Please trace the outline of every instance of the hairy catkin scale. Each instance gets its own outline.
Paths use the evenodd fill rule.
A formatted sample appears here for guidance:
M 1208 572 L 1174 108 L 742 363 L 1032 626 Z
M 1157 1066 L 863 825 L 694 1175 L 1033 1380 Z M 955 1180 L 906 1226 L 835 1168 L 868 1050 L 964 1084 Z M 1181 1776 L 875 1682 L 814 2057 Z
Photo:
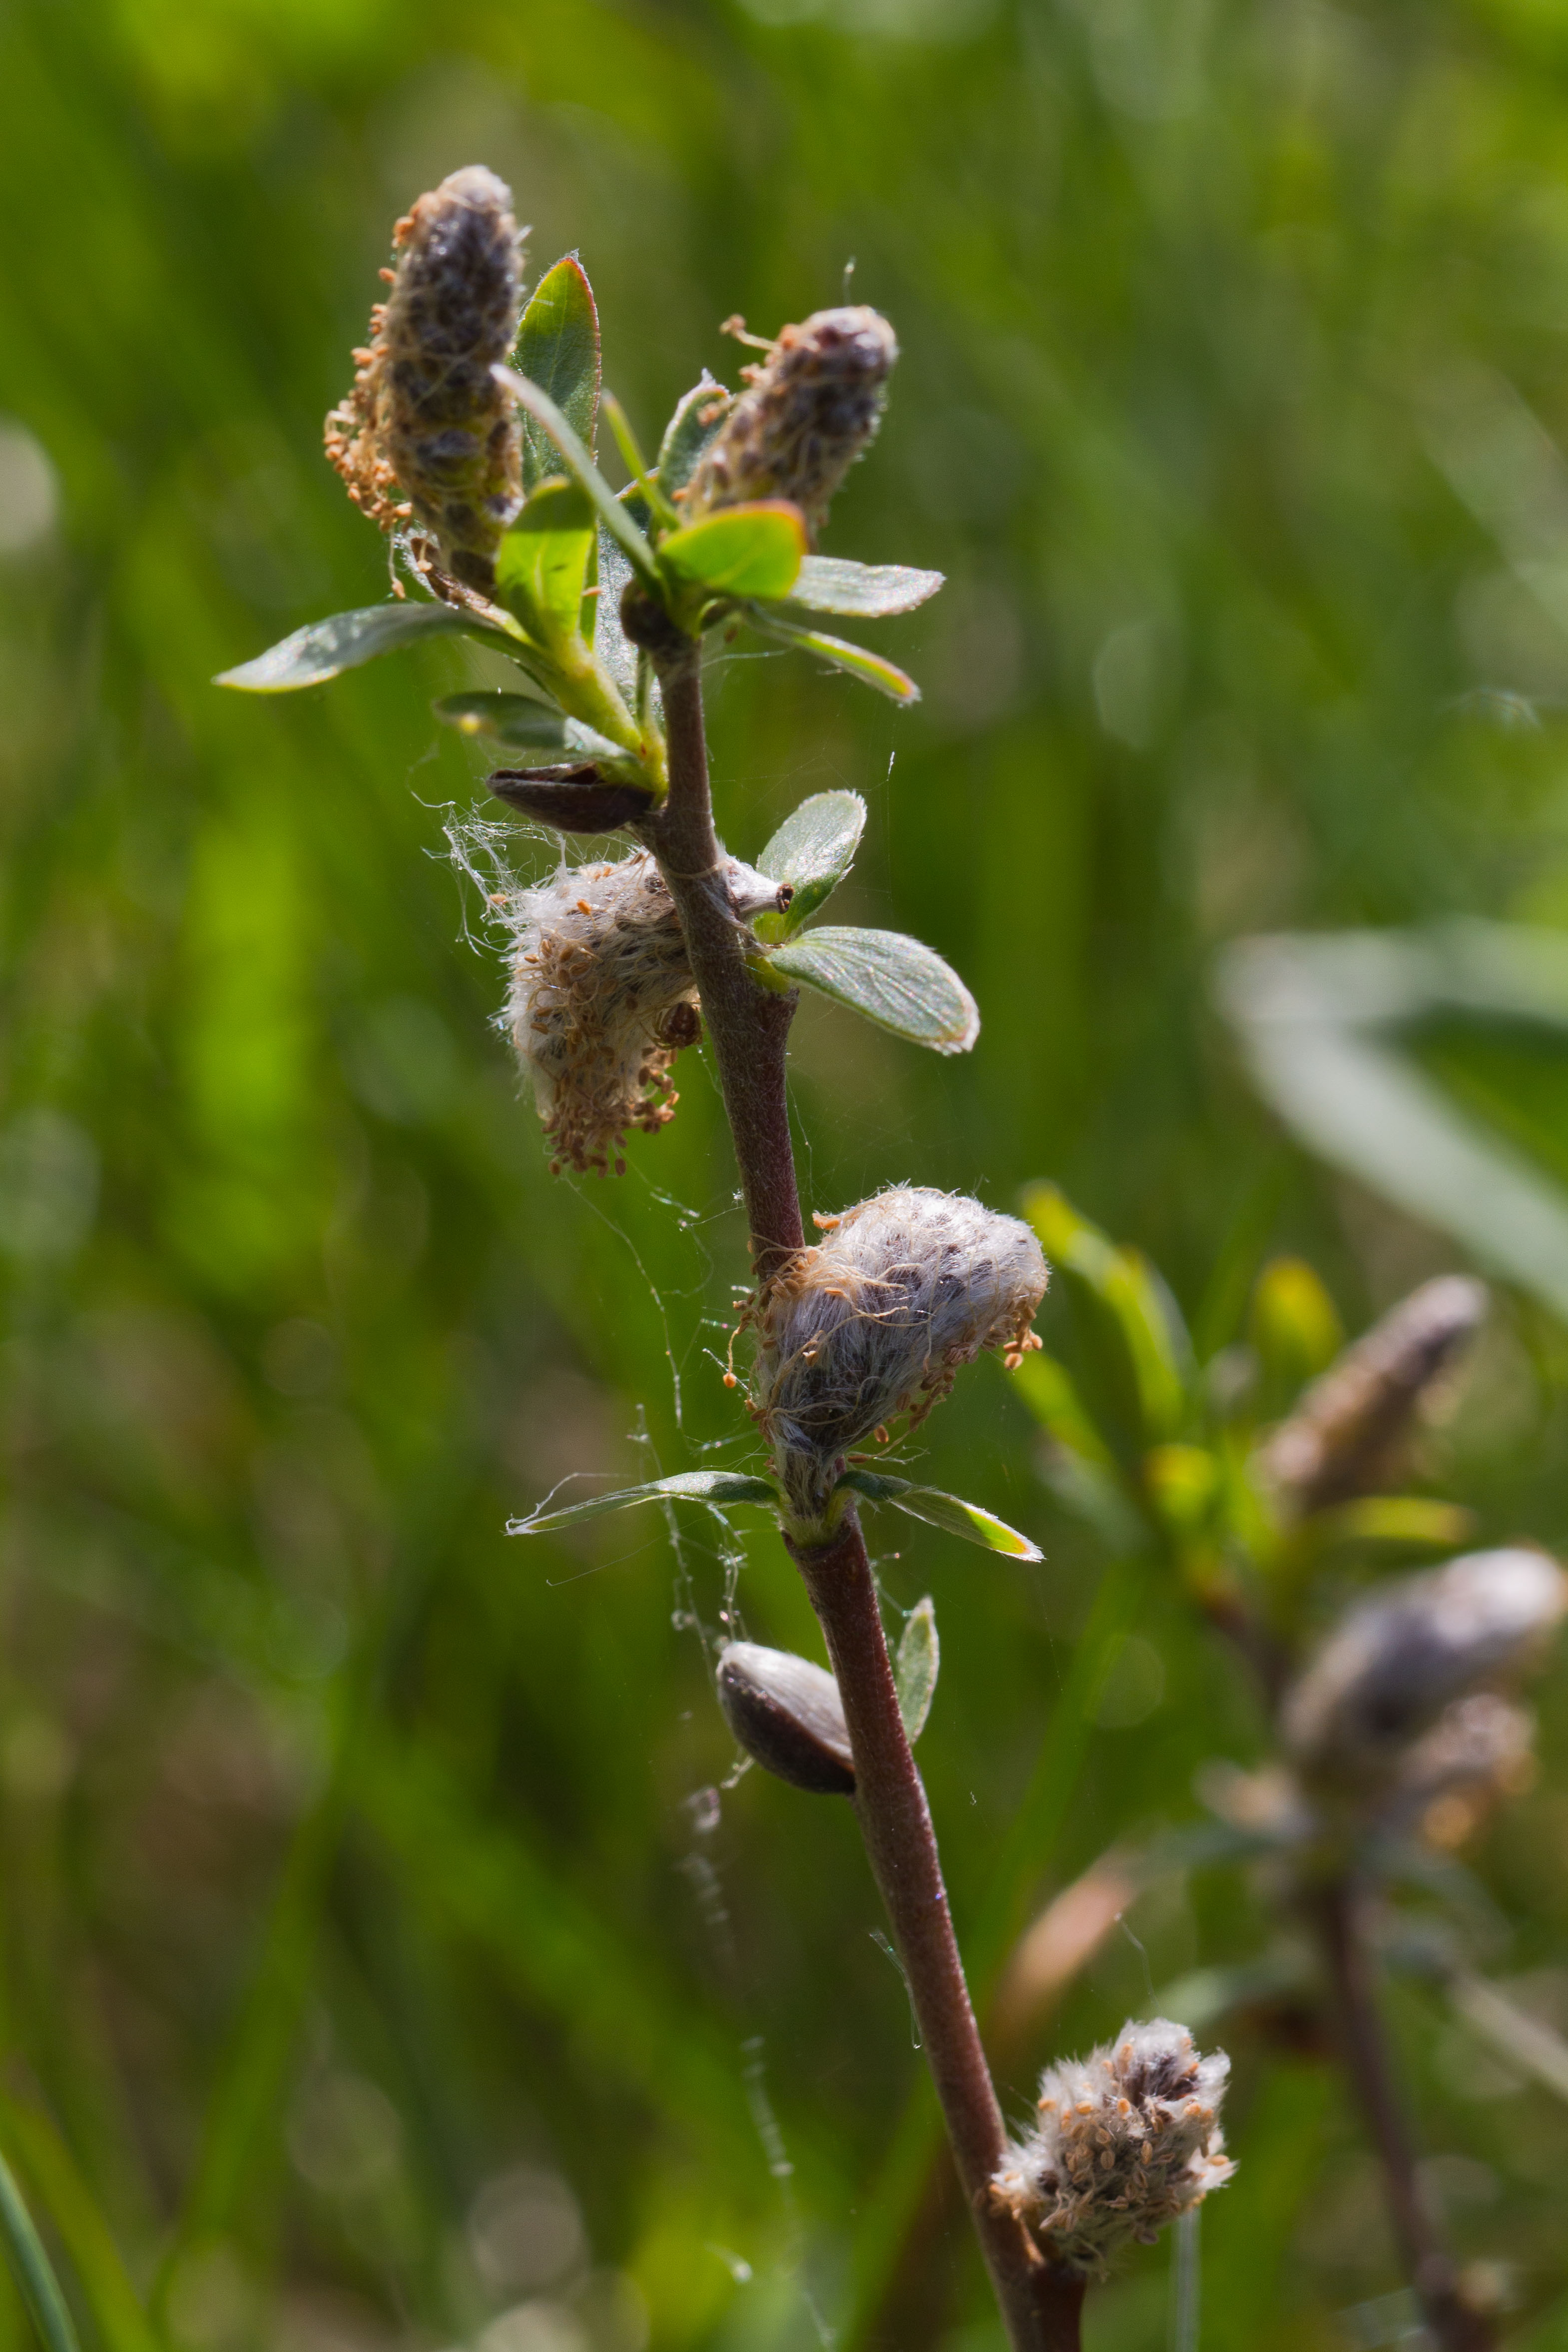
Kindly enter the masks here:
M 1387 1476 L 1419 1406 L 1485 1318 L 1488 1294 L 1482 1283 L 1463 1276 L 1448 1276 L 1426 1283 L 1388 1313 L 1333 1364 L 1275 1432 L 1261 1454 L 1261 1466 L 1288 1514 L 1296 1518 L 1375 1488 Z
M 1404 1765 L 1414 1745 L 1456 1702 L 1473 1693 L 1511 1685 L 1537 1663 L 1568 1606 L 1568 1580 L 1553 1560 L 1538 1551 L 1516 1548 L 1461 1556 L 1440 1570 L 1402 1579 L 1345 1614 L 1284 1700 L 1281 1718 L 1286 1742 L 1306 1780 L 1368 1791 L 1382 1786 Z
M 773 1451 L 793 1517 L 808 1524 L 821 1517 L 845 1454 L 901 1412 L 921 1416 L 950 1388 L 956 1370 L 987 1349 L 1000 1349 L 1012 1361 L 1032 1342 L 1030 1325 L 1049 1280 L 1045 1262 L 1031 1229 L 972 1200 L 930 1189 L 899 1185 L 829 1219 L 822 1242 L 799 1254 L 761 1292 L 748 1311 L 758 1337 L 750 1406 Z
M 799 506 L 814 538 L 848 469 L 874 437 L 884 403 L 886 380 L 899 352 L 890 322 L 867 306 L 827 310 L 782 330 L 765 363 L 744 370 L 750 388 L 739 397 L 698 465 L 684 495 L 685 512 L 692 520 L 717 508 L 774 497 Z
M 1230 2065 L 1224 2053 L 1200 2057 L 1186 2029 L 1166 2020 L 1126 2024 L 1114 2042 L 1043 2074 L 1035 2126 L 1009 2145 L 991 2184 L 992 2199 L 1022 2221 L 1052 2262 L 1079 2276 L 1103 2277 L 1109 2257 L 1128 2242 L 1152 2243 L 1158 2230 L 1231 2179 L 1235 2167 L 1225 2156 L 1218 2116 Z
M 699 1003 L 675 908 L 653 857 L 639 851 L 621 861 L 562 869 L 546 884 L 517 890 L 509 901 L 511 983 L 502 1021 L 534 1086 L 536 1102 L 553 1147 L 552 1169 L 624 1172 L 619 1150 L 629 1130 L 653 1133 L 674 1115 L 670 1073 L 676 1054 L 701 1035 Z M 725 860 L 711 883 L 737 923 L 787 902 L 789 893 L 737 860 Z
M 521 254 L 509 189 L 483 166 L 458 171 L 418 199 L 392 233 L 397 259 L 387 300 L 372 310 L 371 344 L 355 354 L 359 366 L 353 387 L 326 421 L 326 448 L 355 502 L 388 532 L 411 520 L 435 543 L 443 568 L 470 587 L 490 593 L 495 551 L 520 499 L 520 437 L 514 403 L 494 378 L 493 367 L 509 358 L 522 310 Z

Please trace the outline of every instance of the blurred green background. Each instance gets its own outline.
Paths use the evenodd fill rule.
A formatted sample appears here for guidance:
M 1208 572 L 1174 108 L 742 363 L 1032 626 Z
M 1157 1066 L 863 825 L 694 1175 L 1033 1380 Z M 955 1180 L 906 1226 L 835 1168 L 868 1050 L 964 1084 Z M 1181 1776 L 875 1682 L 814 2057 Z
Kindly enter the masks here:
M 712 719 L 720 824 L 740 856 L 807 792 L 846 786 L 872 809 L 867 850 L 834 919 L 918 933 L 964 972 L 985 1029 L 958 1064 L 890 1041 L 812 1001 L 796 1029 L 795 1096 L 809 1206 L 834 1209 L 895 1178 L 963 1188 L 1006 1207 L 1048 1174 L 1116 1236 L 1148 1250 L 1190 1318 L 1205 1358 L 1237 1339 L 1259 1265 L 1291 1249 L 1319 1266 L 1350 1328 L 1457 1253 L 1349 1182 L 1325 1175 L 1256 1106 L 1208 972 L 1221 942 L 1279 925 L 1404 924 L 1455 910 L 1568 924 L 1568 19 L 1542 0 L 12 0 L 0 11 L 0 760 L 4 835 L 5 1642 L 0 1651 L 0 2134 L 76 2273 L 94 2280 L 94 2352 L 151 2352 L 115 2263 L 152 2296 L 156 2329 L 189 2352 L 803 2352 L 843 2325 L 880 2172 L 919 2063 L 849 1811 L 748 1776 L 734 1787 L 700 1630 L 820 1652 L 778 1546 L 754 1526 L 738 1566 L 697 1519 L 598 1521 L 553 1545 L 507 1541 L 508 1515 L 560 1478 L 751 1457 L 717 1361 L 743 1240 L 710 1076 L 683 1065 L 681 1113 L 616 1184 L 556 1182 L 490 1024 L 500 969 L 445 858 L 443 814 L 482 798 L 481 754 L 436 729 L 432 697 L 491 675 L 482 656 L 437 649 L 284 702 L 212 689 L 218 671 L 327 611 L 376 601 L 387 583 L 380 538 L 350 509 L 319 452 L 394 217 L 443 174 L 484 161 L 513 184 L 536 272 L 572 247 L 600 295 L 608 377 L 648 437 L 704 364 L 734 381 L 728 313 L 769 330 L 841 296 L 894 317 L 904 349 L 883 436 L 835 508 L 828 551 L 941 567 L 946 593 L 877 639 L 922 678 L 911 716 L 845 682 L 738 645 L 715 667 Z M 1032 1425 L 987 1362 L 926 1433 L 929 1474 L 1032 1530 L 1042 1569 L 962 1554 L 935 1531 L 877 1528 L 891 1600 L 935 1594 L 945 1676 L 923 1749 L 962 1935 L 986 1901 L 1105 1557 L 1037 1473 Z M 1342 2091 L 1312 2053 L 1234 2037 L 1239 2173 L 1207 2209 L 1202 2341 L 1207 2352 L 1394 2341 L 1402 2311 L 1375 2179 Z M 1398 1996 L 1433 2176 L 1465 2256 L 1495 2262 L 1511 2342 L 1568 2344 L 1568 2114 L 1479 2052 L 1434 1998 Z M 1020 1895 L 1194 1814 L 1194 1774 L 1259 1751 L 1256 1704 L 1231 1657 L 1157 1586 L 1144 1601 L 1131 1671 L 1100 1703 L 1059 1841 L 1026 1857 Z M 1561 1333 L 1529 1302 L 1501 1300 L 1479 1366 L 1430 1464 L 1491 1536 L 1568 1542 L 1568 1364 Z M 1257 1946 L 1254 1895 L 1237 1878 L 1167 1874 L 1142 1896 L 1005 2084 L 1015 2114 L 1031 2063 L 1112 2031 L 1151 1990 Z M 1489 1966 L 1568 2027 L 1568 1680 L 1542 1692 L 1548 1769 L 1470 1859 L 1500 1909 Z M 983 2289 L 955 2241 L 862 2336 L 886 2352 L 993 2352 Z M 1167 2247 L 1091 2301 L 1097 2352 L 1165 2344 Z M 1546 1160 L 1568 1148 L 1563 1066 L 1536 1049 L 1520 1087 Z M 0 2286 L 0 2347 L 27 2339 Z

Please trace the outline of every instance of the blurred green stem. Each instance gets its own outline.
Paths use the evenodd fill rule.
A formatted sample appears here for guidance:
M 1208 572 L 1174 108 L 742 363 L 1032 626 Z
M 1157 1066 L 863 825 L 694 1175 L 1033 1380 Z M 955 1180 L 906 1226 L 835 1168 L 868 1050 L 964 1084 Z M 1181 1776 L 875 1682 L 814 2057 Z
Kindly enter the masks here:
M 903 1725 L 872 1575 L 859 1526 L 852 1517 L 829 1547 L 792 1551 L 823 1626 L 844 1709 L 857 1774 L 856 1807 L 871 1863 L 887 1911 L 976 2229 L 1015 2352 L 1076 2352 L 1082 2288 L 1044 2264 L 1019 2223 L 991 2206 L 988 2186 L 1005 2148 L 1005 2133 L 957 1951 L 930 1811 Z M 712 810 L 697 644 L 676 636 L 664 617 L 633 596 L 622 606 L 629 631 L 653 657 L 663 691 L 669 758 L 669 797 L 643 829 L 680 916 L 737 1154 L 757 1282 L 763 1283 L 805 1244 L 785 1095 L 786 1045 L 796 999 L 764 989 L 747 967 L 747 933 L 728 904 Z
M 1392 2225 L 1403 2266 L 1408 2274 L 1427 2329 L 1439 2352 L 1493 2352 L 1498 2337 L 1489 2319 L 1467 2305 L 1419 2175 L 1395 2078 L 1385 2025 L 1378 2008 L 1373 1962 L 1364 1927 L 1363 1892 L 1348 1874 L 1339 1874 L 1318 1892 L 1313 1905 L 1330 1980 L 1344 2065 L 1382 2164 Z

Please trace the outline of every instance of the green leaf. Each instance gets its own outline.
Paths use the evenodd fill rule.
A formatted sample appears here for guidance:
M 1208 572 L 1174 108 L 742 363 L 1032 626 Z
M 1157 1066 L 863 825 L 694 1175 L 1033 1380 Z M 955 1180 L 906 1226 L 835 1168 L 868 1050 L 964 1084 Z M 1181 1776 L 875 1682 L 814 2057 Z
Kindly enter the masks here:
M 946 1055 L 972 1048 L 980 1028 L 977 1007 L 963 982 L 934 950 L 902 934 L 853 928 L 821 927 L 771 951 L 768 961 L 772 970 L 808 985 L 858 1012 L 885 1029 Z
M 866 822 L 866 805 L 858 793 L 841 791 L 812 795 L 799 805 L 768 841 L 758 862 L 758 870 L 778 882 L 789 884 L 796 894 L 784 913 L 758 918 L 754 929 L 763 941 L 782 941 L 821 907 L 850 869 Z
M 600 332 L 595 302 L 588 278 L 574 254 L 563 257 L 544 276 L 523 313 L 515 356 L 517 370 L 551 399 L 591 456 L 593 450 L 601 377 Z M 556 468 L 551 437 L 542 425 L 530 416 L 524 425 L 523 473 L 525 491 L 529 491 Z
M 830 665 L 855 677 L 905 708 L 920 700 L 920 689 L 909 677 L 894 664 L 860 646 L 799 625 L 776 609 L 754 604 L 747 607 L 747 623 L 760 634 L 801 651 L 812 653 Z
M 796 579 L 809 542 L 800 509 L 785 500 L 765 500 L 729 507 L 669 534 L 659 545 L 659 562 L 677 579 L 729 597 L 774 599 L 786 596 Z
M 0 2232 L 17 2288 L 32 2317 L 47 2352 L 81 2352 L 77 2334 L 57 2279 L 8 2165 L 0 2156 Z
M 940 1649 L 933 1599 L 926 1595 L 916 1603 L 904 1627 L 894 1663 L 899 1706 L 906 1737 L 912 1745 L 917 1740 L 928 1718 L 939 1672 Z
M 583 594 L 595 546 L 595 520 L 592 506 L 580 484 L 556 476 L 535 488 L 503 540 L 496 560 L 497 594 L 538 636 L 551 647 L 580 638 Z
M 705 372 L 702 380 L 681 398 L 665 429 L 660 447 L 656 470 L 660 486 L 671 499 L 688 483 L 706 448 L 721 428 L 735 396 Z
M 554 1512 L 536 1511 L 525 1518 L 507 1521 L 507 1533 L 515 1535 L 539 1532 L 644 1502 L 666 1497 L 696 1499 L 718 1506 L 743 1503 L 779 1504 L 779 1492 L 770 1481 L 760 1477 L 728 1472 L 694 1472 L 675 1475 L 598 1496 Z
M 874 1503 L 887 1503 L 909 1515 L 985 1549 L 1026 1560 L 1038 1561 L 1044 1557 L 1031 1540 L 981 1507 L 941 1490 L 917 1486 L 902 1479 L 864 1471 L 848 1470 L 837 1479 L 835 1491 L 850 1490 Z
M 511 368 L 497 367 L 494 374 L 510 390 L 531 419 L 542 427 L 572 476 L 589 496 L 612 537 L 620 544 L 644 582 L 658 593 L 662 583 L 649 543 L 597 467 L 580 434 L 552 399 L 541 388 Z
M 1119 1327 L 1132 1366 L 1145 1438 L 1152 1443 L 1172 1436 L 1182 1422 L 1186 1407 L 1187 1340 L 1172 1299 L 1141 1252 L 1115 1244 L 1073 1208 L 1057 1186 L 1041 1183 L 1027 1188 L 1020 1205 L 1050 1260 L 1083 1282 Z
M 476 691 L 451 695 L 437 701 L 433 707 L 437 717 L 463 735 L 484 738 L 511 748 L 564 749 L 570 740 L 563 715 L 535 699 L 518 694 L 495 691 Z
M 789 601 L 810 611 L 867 617 L 887 616 L 914 611 L 939 591 L 946 582 L 943 573 L 899 565 L 870 566 L 851 560 L 806 555 Z
M 74 2272 L 105 2352 L 162 2352 L 160 2336 L 144 2309 L 100 2207 L 53 2121 L 37 2106 L 0 2092 L 5 2139 L 26 2186 L 49 2223 Z
M 1560 932 L 1469 919 L 1426 931 L 1258 938 L 1239 942 L 1225 951 L 1217 978 L 1220 1005 L 1239 1033 L 1260 1092 L 1305 1145 L 1423 1222 L 1459 1240 L 1481 1262 L 1562 1315 L 1568 1315 L 1568 1196 L 1510 1139 L 1471 1116 L 1411 1059 L 1402 1034 L 1440 1013 L 1517 1024 L 1524 1034 L 1568 1027 L 1568 942 Z
M 464 634 L 497 645 L 516 656 L 518 648 L 502 630 L 490 628 L 465 611 L 444 604 L 397 602 L 341 613 L 300 629 L 248 663 L 217 676 L 214 684 L 256 693 L 292 691 L 321 683 L 390 651 L 429 637 Z

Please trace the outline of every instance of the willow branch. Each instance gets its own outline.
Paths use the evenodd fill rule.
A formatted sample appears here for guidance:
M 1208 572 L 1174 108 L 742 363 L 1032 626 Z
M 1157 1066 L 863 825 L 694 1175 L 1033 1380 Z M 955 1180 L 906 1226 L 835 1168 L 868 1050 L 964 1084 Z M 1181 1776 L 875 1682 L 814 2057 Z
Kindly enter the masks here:
M 1498 2339 L 1490 2321 L 1466 2305 L 1459 2290 L 1454 2263 L 1441 2238 L 1436 2216 L 1420 2181 L 1378 2004 L 1360 1892 L 1352 1879 L 1341 1874 L 1317 1894 L 1314 1911 L 1329 1974 L 1344 2064 L 1382 2165 L 1390 2217 L 1400 2258 L 1437 2352 L 1493 2352 Z
M 992 2208 L 988 2188 L 1006 2137 L 956 1949 L 930 1812 L 903 1726 L 864 1542 L 852 1517 L 831 1547 L 794 1553 L 823 1626 L 842 1702 L 857 1772 L 856 1807 L 873 1869 L 886 1908 L 968 2203 L 1014 2352 L 1077 2352 L 1082 2287 L 1045 2263 L 1015 2218 Z M 656 857 L 681 920 L 736 1150 L 755 1272 L 762 1281 L 804 1245 L 786 1097 L 786 1046 L 796 998 L 766 989 L 748 967 L 746 936 L 727 901 L 711 804 L 700 680 L 700 647 L 661 632 L 655 616 L 630 613 L 627 623 L 652 654 L 661 678 L 668 752 L 669 796 L 641 831 Z

